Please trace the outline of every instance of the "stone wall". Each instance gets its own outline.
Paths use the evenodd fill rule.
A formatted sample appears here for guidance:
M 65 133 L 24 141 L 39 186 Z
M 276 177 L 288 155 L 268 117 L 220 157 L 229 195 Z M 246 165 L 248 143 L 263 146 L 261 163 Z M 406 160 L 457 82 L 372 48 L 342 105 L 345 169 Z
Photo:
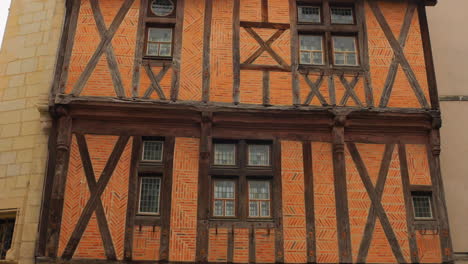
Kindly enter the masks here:
M 46 168 L 48 132 L 50 125 L 50 119 L 47 112 L 48 106 L 48 95 L 53 77 L 55 61 L 61 33 L 65 8 L 65 0 L 12 0 L 7 26 L 2 47 L 0 53 L 0 214 L 4 211 L 17 211 L 17 216 L 12 248 L 8 253 L 7 259 L 18 261 L 22 263 L 34 263 L 34 255 L 36 243 L 44 177 Z

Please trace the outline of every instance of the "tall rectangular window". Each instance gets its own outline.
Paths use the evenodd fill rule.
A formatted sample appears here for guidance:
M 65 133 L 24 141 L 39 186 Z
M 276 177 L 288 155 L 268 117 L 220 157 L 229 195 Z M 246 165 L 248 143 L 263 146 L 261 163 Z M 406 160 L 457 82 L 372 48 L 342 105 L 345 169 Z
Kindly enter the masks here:
M 334 59 L 334 65 L 350 66 L 354 66 L 358 65 L 357 55 L 356 42 L 356 38 L 351 36 L 333 36 Z
M 324 65 L 323 46 L 323 37 L 316 35 L 300 35 L 300 64 L 320 65 Z
M 140 177 L 140 191 L 139 208 L 138 212 L 142 214 L 153 214 L 157 215 L 160 211 L 160 203 L 161 181 L 161 177 Z
M 213 216 L 220 217 L 231 217 L 235 216 L 235 181 L 231 180 L 215 180 L 213 194 L 214 192 L 213 207 Z
M 270 181 L 249 181 L 249 217 L 270 217 Z

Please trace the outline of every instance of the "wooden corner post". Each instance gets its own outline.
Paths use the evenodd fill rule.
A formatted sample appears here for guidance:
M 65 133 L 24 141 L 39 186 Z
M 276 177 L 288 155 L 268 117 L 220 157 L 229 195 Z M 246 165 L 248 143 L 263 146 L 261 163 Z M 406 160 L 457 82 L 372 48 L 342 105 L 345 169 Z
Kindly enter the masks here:
M 347 192 L 345 157 L 344 150 L 345 146 L 344 131 L 344 125 L 345 127 L 347 113 L 335 112 L 334 124 L 332 129 L 333 151 L 333 161 L 334 177 L 336 208 L 337 230 L 337 235 L 339 251 L 339 263 L 352 263 L 351 244 L 348 207 Z
M 57 140 L 55 148 L 56 154 L 55 173 L 54 171 L 52 193 L 50 201 L 43 201 L 46 202 L 50 202 L 49 216 L 45 252 L 46 256 L 53 258 L 57 257 L 58 246 L 64 198 L 66 179 L 68 168 L 71 140 L 72 136 L 71 132 L 72 126 L 72 119 L 65 107 L 58 107 L 56 112 L 58 116 L 57 136 Z
M 441 119 L 439 110 L 432 113 L 432 129 L 430 132 L 430 138 L 428 154 L 430 163 L 431 177 L 433 188 L 433 197 L 434 205 L 438 214 L 438 218 L 440 229 L 440 239 L 442 254 L 442 259 L 443 263 L 453 263 L 453 251 L 448 220 L 448 215 L 442 177 L 441 178 L 440 156 L 441 147 L 440 146 L 440 135 Z

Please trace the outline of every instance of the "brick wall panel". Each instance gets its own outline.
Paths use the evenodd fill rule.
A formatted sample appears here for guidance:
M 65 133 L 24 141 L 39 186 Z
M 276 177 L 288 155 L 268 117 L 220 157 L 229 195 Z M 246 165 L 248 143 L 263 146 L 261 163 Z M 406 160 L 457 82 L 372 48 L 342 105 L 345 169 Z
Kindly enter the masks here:
M 259 22 L 262 20 L 261 13 L 261 0 L 240 0 L 240 20 L 243 21 L 252 21 Z
M 269 16 L 269 22 L 278 23 L 290 23 L 289 10 L 289 3 L 288 1 L 280 0 L 268 0 L 268 4 L 269 10 L 268 8 Z
M 234 232 L 234 248 L 233 261 L 236 263 L 248 263 L 249 259 L 249 229 L 235 229 Z
M 314 181 L 315 221 L 317 256 L 317 263 L 335 263 L 339 262 L 338 255 L 337 227 L 336 216 L 335 196 L 334 189 L 334 174 L 333 169 L 332 146 L 330 143 L 318 142 L 312 142 L 312 156 Z
M 160 259 L 159 255 L 160 241 L 160 236 L 161 234 L 160 227 L 154 227 L 154 232 L 152 226 L 142 226 L 140 231 L 140 226 L 134 226 L 133 255 L 133 260 L 147 260 L 156 261 Z
M 211 101 L 220 102 L 232 102 L 233 80 L 232 53 L 232 19 L 233 1 L 228 0 L 213 1 L 212 35 L 211 38 L 211 87 L 210 91 Z
M 407 144 L 406 146 L 408 169 L 409 170 L 410 184 L 415 185 L 432 185 L 429 167 L 427 151 L 426 145 L 420 144 Z
M 256 243 L 255 245 L 256 253 L 255 251 L 256 257 L 256 263 L 275 263 L 275 231 L 271 228 L 269 235 L 267 229 L 256 229 L 255 232 L 255 239 Z
M 216 228 L 210 228 L 209 231 L 209 244 L 208 261 L 211 262 L 226 262 L 227 260 L 227 250 L 228 232 L 230 232 L 230 229 L 224 228 L 218 228 L 216 231 Z
M 286 72 L 270 72 L 270 100 L 271 104 L 276 105 L 292 105 L 293 101 L 292 94 L 292 84 L 291 74 Z
M 368 253 L 367 262 L 370 263 L 397 263 L 397 261 L 393 254 L 390 246 L 383 230 L 381 223 L 377 218 L 375 228 L 373 233 L 372 240 Z
M 199 145 L 199 139 L 193 138 L 176 138 L 174 158 L 173 180 L 171 220 L 170 255 L 169 257 L 170 261 L 194 261 L 195 259 L 197 220 L 198 179 Z
M 283 222 L 284 250 L 285 262 L 292 263 L 303 263 L 307 262 L 306 242 L 305 213 L 304 188 L 303 154 L 302 143 L 294 141 L 282 141 L 282 162 L 282 174 Z
M 440 246 L 440 240 L 439 235 L 434 235 L 431 233 L 432 231 L 424 235 L 418 231 L 416 233 L 416 237 L 420 262 L 421 263 L 441 263 L 442 258 L 442 254 Z
M 181 76 L 179 92 L 179 100 L 190 100 L 199 101 L 201 100 L 203 61 L 203 40 L 204 20 L 205 0 L 194 0 L 185 2 L 184 11 L 183 34 L 181 65 Z
M 262 104 L 263 100 L 263 71 L 245 70 L 241 70 L 240 97 L 240 102 L 250 104 Z

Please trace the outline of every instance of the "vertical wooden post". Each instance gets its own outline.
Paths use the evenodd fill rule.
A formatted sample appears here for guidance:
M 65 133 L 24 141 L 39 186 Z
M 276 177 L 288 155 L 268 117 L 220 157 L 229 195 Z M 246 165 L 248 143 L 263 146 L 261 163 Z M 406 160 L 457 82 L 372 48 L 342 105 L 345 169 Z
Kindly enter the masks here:
M 46 256 L 53 258 L 56 258 L 58 253 L 58 246 L 61 224 L 66 180 L 67 174 L 71 140 L 72 136 L 71 132 L 72 126 L 72 119 L 69 115 L 67 110 L 63 107 L 58 107 L 56 111 L 59 117 L 58 120 L 58 126 L 57 141 L 55 149 L 56 153 L 55 173 L 54 173 L 49 215 L 47 234 L 46 251 Z
M 232 30 L 232 44 L 233 66 L 233 103 L 236 105 L 240 103 L 240 0 L 233 0 L 233 7 Z
M 207 263 L 208 251 L 208 243 L 209 235 L 208 230 L 209 206 L 210 202 L 209 201 L 210 183 L 208 174 L 210 163 L 212 139 L 212 118 L 213 116 L 211 112 L 202 112 L 201 121 L 200 151 L 199 169 L 198 188 L 198 199 L 197 222 L 196 254 L 196 262 L 201 263 Z
M 434 205 L 436 208 L 440 229 L 440 239 L 442 254 L 442 261 L 445 263 L 453 263 L 453 251 L 448 220 L 448 215 L 442 177 L 441 178 L 440 157 L 440 153 L 441 149 L 440 144 L 440 132 L 439 130 L 441 126 L 440 112 L 436 112 L 432 113 L 433 118 L 432 125 L 432 129 L 430 133 L 430 141 L 428 153 L 431 173 L 431 178 L 433 189 L 433 197 Z
M 211 29 L 213 8 L 213 0 L 206 0 L 205 3 L 204 24 L 203 47 L 203 66 L 202 97 L 202 101 L 206 104 L 210 99 L 210 86 L 211 74 L 210 76 L 211 70 Z
M 292 81 L 292 85 L 293 105 L 301 105 L 300 90 L 300 85 L 298 68 L 299 66 L 299 38 L 296 25 L 297 23 L 297 5 L 296 0 L 289 0 L 289 9 L 290 23 L 291 45 L 291 67 Z
M 339 250 L 339 259 L 340 263 L 351 263 L 352 261 L 350 232 L 347 193 L 346 171 L 344 149 L 345 145 L 344 134 L 344 128 L 346 120 L 346 114 L 342 113 L 335 113 L 334 125 L 332 129 L 333 151 L 333 163 L 335 182 L 334 180 L 335 192 L 336 211 L 337 229 L 337 235 Z
M 316 245 L 315 222 L 314 199 L 314 185 L 313 180 L 312 157 L 312 147 L 310 141 L 304 141 L 303 144 L 303 153 L 304 175 L 304 187 L 306 219 L 307 246 L 307 259 L 308 263 L 316 263 Z
M 185 0 L 177 0 L 176 19 L 176 24 L 174 30 L 174 42 L 173 61 L 172 59 L 173 65 L 172 70 L 173 70 L 172 74 L 171 93 L 170 97 L 173 102 L 177 101 L 179 92 L 180 81 L 181 59 L 182 50 L 183 30 L 184 14 Z
M 276 227 L 275 234 L 275 259 L 276 263 L 284 263 L 284 247 L 283 224 L 282 189 L 282 175 L 281 142 L 277 137 L 273 143 L 274 176 L 273 181 L 273 185 L 274 187 L 272 191 L 273 195 L 273 214 L 275 218 Z

